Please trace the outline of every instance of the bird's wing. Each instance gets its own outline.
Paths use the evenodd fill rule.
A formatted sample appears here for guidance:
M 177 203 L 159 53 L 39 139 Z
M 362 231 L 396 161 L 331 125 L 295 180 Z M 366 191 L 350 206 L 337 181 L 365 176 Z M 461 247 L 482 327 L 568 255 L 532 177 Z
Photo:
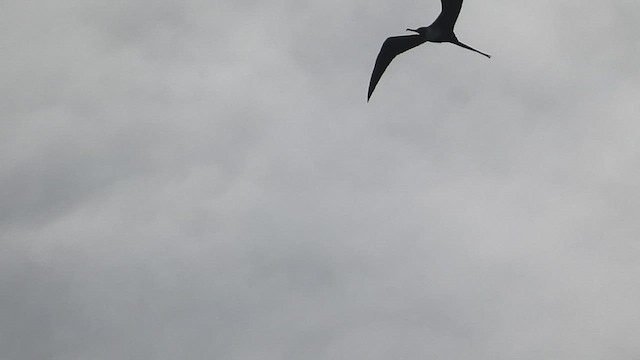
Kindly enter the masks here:
M 432 25 L 438 27 L 448 30 L 452 31 L 461 9 L 463 0 L 441 0 L 442 10 L 440 14 L 437 18 Z
M 370 81 L 367 100 L 369 99 L 381 77 L 384 72 L 393 59 L 398 55 L 425 42 L 425 38 L 419 35 L 406 35 L 402 36 L 390 37 L 385 40 L 377 57 Z

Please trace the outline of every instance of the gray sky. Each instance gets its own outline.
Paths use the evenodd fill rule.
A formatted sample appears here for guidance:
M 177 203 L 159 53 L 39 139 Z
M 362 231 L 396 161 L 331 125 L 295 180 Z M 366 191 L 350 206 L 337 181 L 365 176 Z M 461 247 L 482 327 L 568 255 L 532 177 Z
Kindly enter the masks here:
M 426 44 L 395 59 L 367 105 L 366 92 L 375 57 L 386 36 L 402 34 L 405 28 L 429 25 L 441 9 L 438 0 L 374 1 L 149 1 L 4 1 L 0 15 L 0 355 L 1 359 L 156 359 L 268 360 L 273 359 L 638 359 L 640 355 L 640 146 L 639 1 L 466 0 L 455 31 L 460 40 L 494 56 L 491 60 L 449 44 Z

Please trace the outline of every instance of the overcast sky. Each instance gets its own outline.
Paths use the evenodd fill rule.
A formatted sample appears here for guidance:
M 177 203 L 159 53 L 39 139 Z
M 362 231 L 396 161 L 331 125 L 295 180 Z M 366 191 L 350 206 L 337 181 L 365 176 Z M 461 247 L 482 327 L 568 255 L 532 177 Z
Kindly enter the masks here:
M 636 0 L 466 0 L 455 31 L 460 40 L 494 56 L 490 59 L 450 44 L 426 44 L 398 57 L 387 70 L 368 104 L 365 95 L 376 56 L 385 37 L 403 34 L 405 28 L 429 25 L 440 11 L 439 0 L 339 0 L 33 1 L 3 0 L 0 21 L 0 358 L 10 360 L 149 360 L 520 359 L 640 359 L 640 41 L 640 3 Z

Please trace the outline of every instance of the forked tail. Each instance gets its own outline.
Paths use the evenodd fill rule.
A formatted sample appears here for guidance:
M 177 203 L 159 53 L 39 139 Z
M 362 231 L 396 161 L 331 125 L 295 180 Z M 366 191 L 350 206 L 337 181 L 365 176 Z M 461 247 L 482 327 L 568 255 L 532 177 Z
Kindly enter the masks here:
M 491 58 L 491 56 L 487 54 L 477 50 L 465 44 L 464 44 L 457 40 L 451 42 L 463 48 L 464 48 L 478 53 L 487 57 L 487 58 Z

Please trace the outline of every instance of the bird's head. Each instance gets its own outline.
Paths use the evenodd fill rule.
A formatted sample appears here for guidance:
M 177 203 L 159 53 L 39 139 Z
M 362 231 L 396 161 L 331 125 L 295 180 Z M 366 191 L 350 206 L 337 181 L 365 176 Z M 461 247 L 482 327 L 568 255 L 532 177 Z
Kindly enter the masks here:
M 429 29 L 427 28 L 429 27 L 422 27 L 415 29 L 411 29 L 409 28 L 405 30 L 408 31 L 414 32 L 420 35 L 425 36 L 427 35 Z

